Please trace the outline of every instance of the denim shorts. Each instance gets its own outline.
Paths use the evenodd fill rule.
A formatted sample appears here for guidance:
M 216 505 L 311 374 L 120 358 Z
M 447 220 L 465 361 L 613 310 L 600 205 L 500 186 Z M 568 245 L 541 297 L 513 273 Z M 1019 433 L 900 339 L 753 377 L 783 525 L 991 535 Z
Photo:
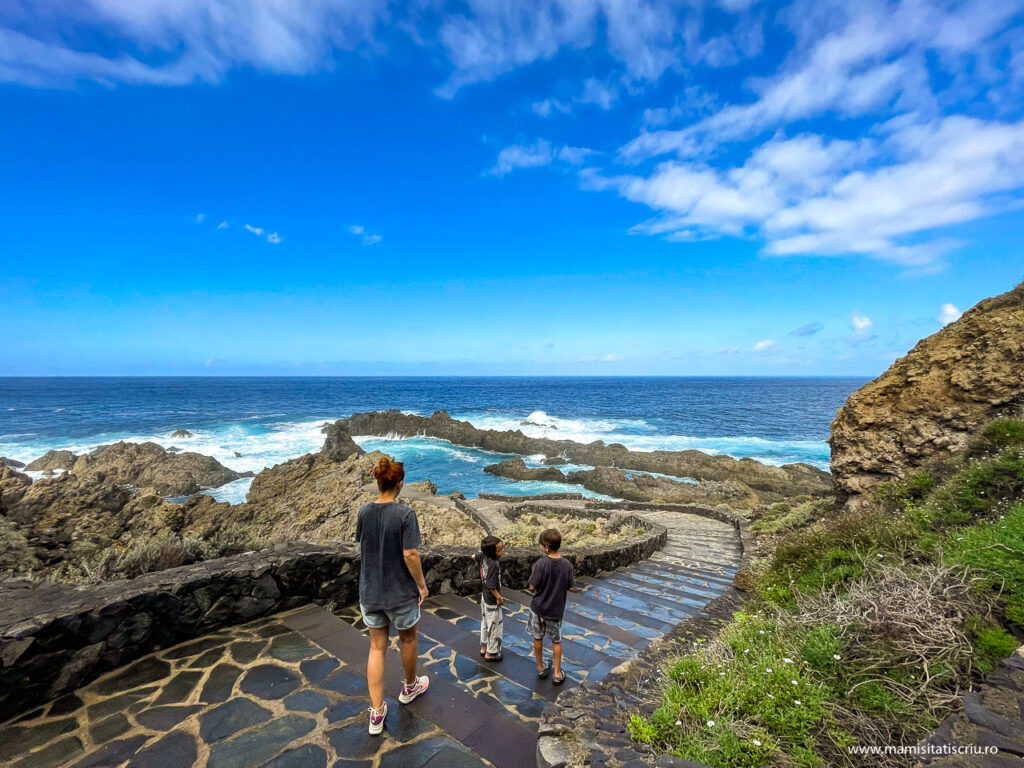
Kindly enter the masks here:
M 547 619 L 539 616 L 531 610 L 528 621 L 528 629 L 535 640 L 542 640 L 546 635 L 551 639 L 552 643 L 561 643 L 561 628 L 562 620 Z
M 374 611 L 369 611 L 360 603 L 360 608 L 365 625 L 369 628 L 378 629 L 392 626 L 398 630 L 407 630 L 417 625 L 420 618 L 420 607 L 416 601 L 398 608 Z

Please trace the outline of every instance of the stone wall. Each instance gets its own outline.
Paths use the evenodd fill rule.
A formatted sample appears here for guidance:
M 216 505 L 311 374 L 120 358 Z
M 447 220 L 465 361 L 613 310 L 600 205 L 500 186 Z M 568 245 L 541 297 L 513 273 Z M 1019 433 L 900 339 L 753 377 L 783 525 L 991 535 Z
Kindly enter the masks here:
M 185 566 L 126 580 L 79 588 L 50 582 L 13 579 L 0 582 L 0 722 L 86 684 L 98 676 L 153 651 L 220 629 L 315 601 L 347 605 L 358 601 L 359 554 L 354 545 L 323 546 L 294 542 L 262 551 Z M 666 529 L 634 517 L 629 521 L 645 529 L 645 534 L 607 546 L 579 548 L 566 553 L 580 575 L 593 575 L 647 558 L 667 543 Z M 475 548 L 443 546 L 424 549 L 421 553 L 426 581 L 432 593 L 474 594 L 481 589 L 477 565 L 471 558 Z M 541 555 L 538 550 L 509 548 L 503 558 L 503 583 L 512 588 L 525 588 L 535 559 Z

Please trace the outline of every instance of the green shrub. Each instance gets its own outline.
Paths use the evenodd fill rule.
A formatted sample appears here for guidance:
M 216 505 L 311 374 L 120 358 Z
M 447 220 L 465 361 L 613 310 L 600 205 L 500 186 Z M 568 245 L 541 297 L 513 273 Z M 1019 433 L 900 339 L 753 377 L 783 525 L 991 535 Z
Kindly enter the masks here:
M 993 520 L 981 521 L 973 525 L 950 532 L 945 539 L 943 554 L 947 562 L 972 567 L 984 580 L 985 585 L 998 592 L 1005 607 L 1007 619 L 1024 627 L 1024 503 L 1018 503 L 1004 515 Z

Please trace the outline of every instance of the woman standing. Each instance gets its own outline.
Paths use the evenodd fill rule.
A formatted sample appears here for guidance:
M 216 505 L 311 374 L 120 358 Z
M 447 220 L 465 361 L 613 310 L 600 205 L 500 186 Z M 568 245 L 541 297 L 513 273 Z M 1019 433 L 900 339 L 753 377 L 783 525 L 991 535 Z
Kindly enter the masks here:
M 356 537 L 361 549 L 361 565 L 359 589 L 361 612 L 370 636 L 367 676 L 371 707 L 369 733 L 376 736 L 383 731 L 388 708 L 383 696 L 384 669 L 390 626 L 394 626 L 399 635 L 405 682 L 398 698 L 401 703 L 408 704 L 428 689 L 429 681 L 427 675 L 417 676 L 418 639 L 417 628 L 420 617 L 420 606 L 428 594 L 424 579 L 419 552 L 421 540 L 417 516 L 412 509 L 396 502 L 404 483 L 404 466 L 384 455 L 373 471 L 380 491 L 376 502 L 363 505 L 358 514 Z

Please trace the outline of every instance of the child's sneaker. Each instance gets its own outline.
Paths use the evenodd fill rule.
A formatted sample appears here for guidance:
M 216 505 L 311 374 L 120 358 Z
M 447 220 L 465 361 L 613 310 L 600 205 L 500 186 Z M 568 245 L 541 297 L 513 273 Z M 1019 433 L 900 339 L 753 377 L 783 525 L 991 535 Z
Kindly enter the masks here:
M 387 713 L 387 703 L 385 700 L 379 709 L 369 708 L 370 713 L 369 732 L 370 735 L 378 735 L 382 733 Z
M 407 683 L 403 683 L 403 688 L 398 698 L 401 703 L 406 704 L 411 702 L 428 689 L 429 685 L 429 679 L 425 674 L 417 678 L 415 683 L 410 687 Z

